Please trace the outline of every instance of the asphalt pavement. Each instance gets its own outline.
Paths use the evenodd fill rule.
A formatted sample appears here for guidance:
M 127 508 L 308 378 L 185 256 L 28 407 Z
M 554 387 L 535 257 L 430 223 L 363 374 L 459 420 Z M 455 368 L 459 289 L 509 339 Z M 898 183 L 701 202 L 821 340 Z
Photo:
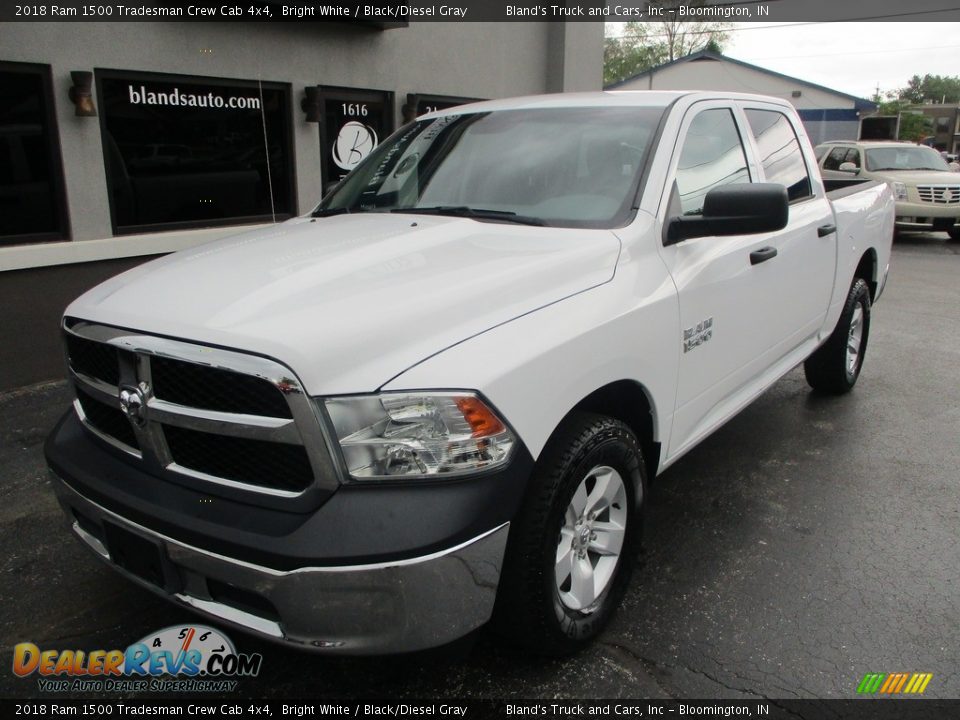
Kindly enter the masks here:
M 392 658 L 326 658 L 297 652 L 231 632 L 239 650 L 265 656 L 259 677 L 242 681 L 240 695 L 273 697 L 488 698 L 851 698 L 864 673 L 932 672 L 926 697 L 960 698 L 960 245 L 933 234 L 897 240 L 887 290 L 875 308 L 864 370 L 853 394 L 839 398 L 812 395 L 798 367 L 658 479 L 651 489 L 651 510 L 643 554 L 622 608 L 600 640 L 590 650 L 567 660 L 542 660 L 511 650 L 485 631 L 466 643 L 439 651 Z M 13 645 L 29 640 L 42 648 L 119 649 L 153 631 L 197 618 L 114 574 L 67 533 L 42 458 L 42 441 L 71 399 L 64 383 L 51 383 L 0 394 L 0 696 L 41 697 L 35 679 L 17 679 L 10 671 Z

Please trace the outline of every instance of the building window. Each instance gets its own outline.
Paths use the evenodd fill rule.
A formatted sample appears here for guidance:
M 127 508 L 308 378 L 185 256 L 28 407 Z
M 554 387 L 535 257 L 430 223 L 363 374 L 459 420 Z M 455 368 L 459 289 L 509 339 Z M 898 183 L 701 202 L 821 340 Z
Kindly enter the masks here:
M 0 62 L 0 244 L 5 245 L 64 239 L 68 236 L 59 141 L 54 117 L 50 75 L 48 66 Z
M 941 116 L 936 118 L 936 133 L 949 133 L 950 131 L 952 118 L 948 116 Z
M 403 118 L 404 123 L 411 122 L 416 118 L 427 113 L 445 110 L 453 107 L 482 101 L 481 99 L 416 93 L 408 93 L 406 101 L 402 108 Z
M 385 91 L 335 87 L 321 87 L 321 99 L 323 110 L 323 119 L 320 125 L 320 139 L 323 181 L 325 187 L 342 179 L 377 147 L 377 145 L 394 131 L 393 93 Z
M 295 214 L 294 167 L 291 145 L 290 87 L 284 84 L 97 70 L 96 77 L 113 226 L 116 234 L 164 229 L 215 226 L 285 219 Z
M 788 197 L 791 202 L 812 196 L 811 185 L 800 145 L 792 126 L 785 115 L 777 111 L 747 109 L 745 113 L 757 145 L 766 181 L 783 185 L 787 189 Z

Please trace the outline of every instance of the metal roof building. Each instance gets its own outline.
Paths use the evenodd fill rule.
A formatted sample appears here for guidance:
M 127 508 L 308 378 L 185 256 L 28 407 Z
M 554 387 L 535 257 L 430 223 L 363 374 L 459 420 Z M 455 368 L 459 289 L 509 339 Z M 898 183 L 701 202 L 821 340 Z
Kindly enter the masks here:
M 734 92 L 757 93 L 787 99 L 796 107 L 813 144 L 835 139 L 853 139 L 857 137 L 860 117 L 875 110 L 876 104 L 868 100 L 776 72 L 711 51 L 704 50 L 642 72 L 624 80 L 607 86 L 607 90 L 720 90 Z

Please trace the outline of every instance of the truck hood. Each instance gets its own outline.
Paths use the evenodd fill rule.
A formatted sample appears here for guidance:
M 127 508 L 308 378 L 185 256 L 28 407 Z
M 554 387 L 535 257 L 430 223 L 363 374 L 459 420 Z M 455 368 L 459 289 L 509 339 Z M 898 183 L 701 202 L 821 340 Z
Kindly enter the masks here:
M 367 213 L 315 219 L 301 218 L 182 251 L 139 266 L 92 289 L 68 306 L 66 315 L 144 332 L 267 355 L 290 366 L 311 395 L 370 392 L 425 358 L 492 327 L 612 279 L 621 244 L 612 231 L 546 228 L 423 215 Z

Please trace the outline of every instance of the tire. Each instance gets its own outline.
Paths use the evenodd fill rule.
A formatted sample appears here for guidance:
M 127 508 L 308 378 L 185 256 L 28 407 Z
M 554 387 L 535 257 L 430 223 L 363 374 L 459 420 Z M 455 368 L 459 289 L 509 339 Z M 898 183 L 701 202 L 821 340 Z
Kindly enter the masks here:
M 621 421 L 590 413 L 578 413 L 570 417 L 551 438 L 538 461 L 518 517 L 512 524 L 494 616 L 494 627 L 511 642 L 541 655 L 564 656 L 582 649 L 603 630 L 619 604 L 628 584 L 641 537 L 641 512 L 646 494 L 646 478 L 641 448 L 635 434 Z
M 807 381 L 812 388 L 822 392 L 839 395 L 849 392 L 856 383 L 863 365 L 867 347 L 870 326 L 871 304 L 869 287 L 863 279 L 855 278 L 848 295 L 836 327 L 828 340 L 804 362 L 804 368 Z
M 960 241 L 960 226 L 955 226 L 947 230 L 950 239 L 954 241 Z

